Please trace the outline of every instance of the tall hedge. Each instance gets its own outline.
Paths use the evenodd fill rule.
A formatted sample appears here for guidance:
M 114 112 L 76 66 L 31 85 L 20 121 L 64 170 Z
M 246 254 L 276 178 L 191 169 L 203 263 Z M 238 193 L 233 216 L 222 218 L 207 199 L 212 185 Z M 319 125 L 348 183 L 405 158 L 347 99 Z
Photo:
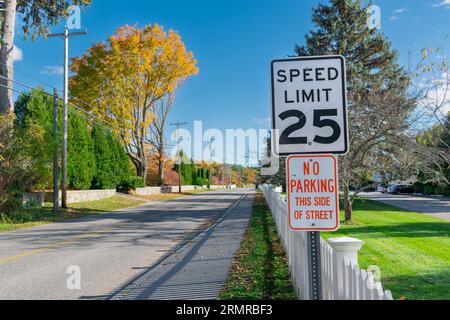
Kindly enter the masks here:
M 111 189 L 115 188 L 124 181 L 128 181 L 131 176 L 129 163 L 129 159 L 122 146 L 109 130 L 101 126 L 95 125 L 92 131 L 92 135 L 94 146 L 94 152 L 96 159 L 96 171 L 93 180 L 92 187 L 95 189 Z
M 70 108 L 68 120 L 68 184 L 70 188 L 84 190 L 93 188 L 103 189 L 116 188 L 125 181 L 131 180 L 130 162 L 120 142 L 105 126 L 92 125 L 76 109 Z M 34 143 L 25 151 L 30 158 L 35 159 L 34 168 L 39 178 L 35 185 L 35 189 L 52 189 L 53 157 L 55 149 L 53 130 L 53 98 L 39 89 L 20 95 L 16 102 L 15 107 L 16 120 L 15 125 L 25 140 L 35 140 L 36 132 L 39 131 L 42 141 Z M 61 113 L 61 108 L 58 110 L 59 152 L 61 152 Z
M 78 190 L 86 190 L 91 188 L 92 182 L 96 172 L 96 161 L 94 151 L 94 144 L 88 126 L 87 121 L 75 112 L 71 112 L 69 117 L 68 126 L 68 160 L 67 164 L 68 184 L 70 188 Z
M 33 170 L 39 175 L 39 180 L 36 184 L 35 188 L 40 189 L 45 189 L 52 185 L 53 156 L 55 149 L 53 130 L 53 98 L 45 93 L 41 90 L 34 90 L 27 94 L 23 94 L 19 96 L 15 104 L 15 121 L 16 133 L 19 133 L 24 140 L 29 141 L 33 141 L 23 153 L 34 160 Z M 42 140 L 38 142 L 34 139 L 37 132 L 40 132 Z M 59 124 L 59 132 L 61 132 L 61 124 Z

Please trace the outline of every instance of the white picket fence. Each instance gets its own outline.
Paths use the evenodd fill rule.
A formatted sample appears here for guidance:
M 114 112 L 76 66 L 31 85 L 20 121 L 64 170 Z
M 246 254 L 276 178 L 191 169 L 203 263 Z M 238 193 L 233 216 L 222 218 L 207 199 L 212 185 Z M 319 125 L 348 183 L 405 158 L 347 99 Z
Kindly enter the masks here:
M 321 261 L 322 283 L 322 299 L 327 300 L 394 300 L 389 290 L 384 291 L 377 275 L 380 269 L 375 268 L 371 271 L 359 269 L 358 260 L 358 252 L 363 244 L 361 240 L 345 237 L 326 240 L 321 239 Z M 285 248 L 291 273 L 299 298 L 303 300 L 309 300 L 309 281 L 308 244 L 306 232 L 294 232 L 288 229 L 287 205 L 284 198 L 270 186 L 264 185 L 261 189 L 275 220 L 279 234 Z

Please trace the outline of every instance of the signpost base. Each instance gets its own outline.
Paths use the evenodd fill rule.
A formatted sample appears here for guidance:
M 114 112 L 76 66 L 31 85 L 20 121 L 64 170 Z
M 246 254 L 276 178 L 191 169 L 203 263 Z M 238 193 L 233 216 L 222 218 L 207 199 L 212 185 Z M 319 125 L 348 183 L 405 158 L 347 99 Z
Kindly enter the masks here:
M 315 231 L 313 232 L 308 232 L 308 243 L 309 253 L 310 269 L 309 271 L 310 275 L 310 300 L 322 300 L 321 271 L 320 234 L 320 232 Z

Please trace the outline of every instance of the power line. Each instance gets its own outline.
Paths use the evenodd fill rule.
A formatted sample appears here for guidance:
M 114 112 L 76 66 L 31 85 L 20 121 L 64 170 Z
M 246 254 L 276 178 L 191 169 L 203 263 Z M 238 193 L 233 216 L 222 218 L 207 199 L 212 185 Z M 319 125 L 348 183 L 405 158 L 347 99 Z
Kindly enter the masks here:
M 75 108 L 83 114 L 77 113 L 79 115 L 83 115 L 86 119 L 95 123 L 96 124 L 114 131 L 120 131 L 128 135 L 131 132 L 124 130 L 124 129 L 111 124 L 106 121 L 95 115 L 90 113 L 82 108 L 74 104 L 69 102 L 68 106 Z M 43 93 L 50 97 L 55 96 L 45 91 L 22 83 L 15 80 L 8 79 L 0 75 L 0 77 L 5 79 L 11 82 L 24 87 L 31 90 L 38 90 Z M 9 87 L 2 85 L 1 86 L 20 94 L 28 94 L 26 92 Z M 62 102 L 60 97 L 57 102 Z M 68 111 L 73 112 L 73 109 Z M 59 107 L 63 107 L 60 104 Z M 97 119 L 93 120 L 92 118 Z
M 11 66 L 14 72 L 17 72 L 25 76 L 26 77 L 52 89 L 58 89 L 52 85 L 33 76 L 23 71 L 15 66 Z M 0 61 L 0 65 L 1 64 L 5 66 L 8 66 L 8 64 Z M 61 92 L 63 91 L 59 90 L 57 91 L 61 91 Z

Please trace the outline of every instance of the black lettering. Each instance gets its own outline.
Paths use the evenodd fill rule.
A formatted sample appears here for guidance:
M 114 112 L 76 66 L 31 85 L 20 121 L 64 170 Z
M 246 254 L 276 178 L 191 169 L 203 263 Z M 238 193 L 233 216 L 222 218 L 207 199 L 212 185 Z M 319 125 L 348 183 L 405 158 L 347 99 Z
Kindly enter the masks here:
M 289 100 L 288 93 L 287 89 L 286 91 L 285 89 L 285 103 L 295 103 L 295 101 L 293 100 Z
M 300 76 L 300 71 L 296 69 L 291 69 L 290 72 L 290 82 L 293 82 L 294 79 Z
M 325 68 L 317 68 L 316 71 L 316 80 L 319 81 L 324 81 L 326 80 L 325 77 L 320 77 L 323 76 L 323 73 L 321 72 L 325 71 Z
M 303 92 L 303 103 L 308 102 L 314 102 L 314 90 L 311 90 L 309 94 L 309 96 L 305 90 Z
M 326 101 L 329 102 L 329 94 L 332 90 L 331 88 L 327 88 L 322 90 L 326 93 Z
M 302 71 L 304 71 L 303 78 L 305 82 L 310 82 L 314 80 L 314 79 L 309 76 L 311 76 L 310 72 L 314 70 L 310 68 L 306 68 Z
M 333 67 L 330 67 L 328 70 L 328 80 L 333 81 L 331 80 L 335 80 L 339 77 L 339 73 L 337 69 Z M 334 71 L 334 76 L 333 74 Z
M 279 70 L 277 74 L 279 78 L 278 79 L 277 81 L 280 83 L 283 83 L 287 81 L 286 70 Z

